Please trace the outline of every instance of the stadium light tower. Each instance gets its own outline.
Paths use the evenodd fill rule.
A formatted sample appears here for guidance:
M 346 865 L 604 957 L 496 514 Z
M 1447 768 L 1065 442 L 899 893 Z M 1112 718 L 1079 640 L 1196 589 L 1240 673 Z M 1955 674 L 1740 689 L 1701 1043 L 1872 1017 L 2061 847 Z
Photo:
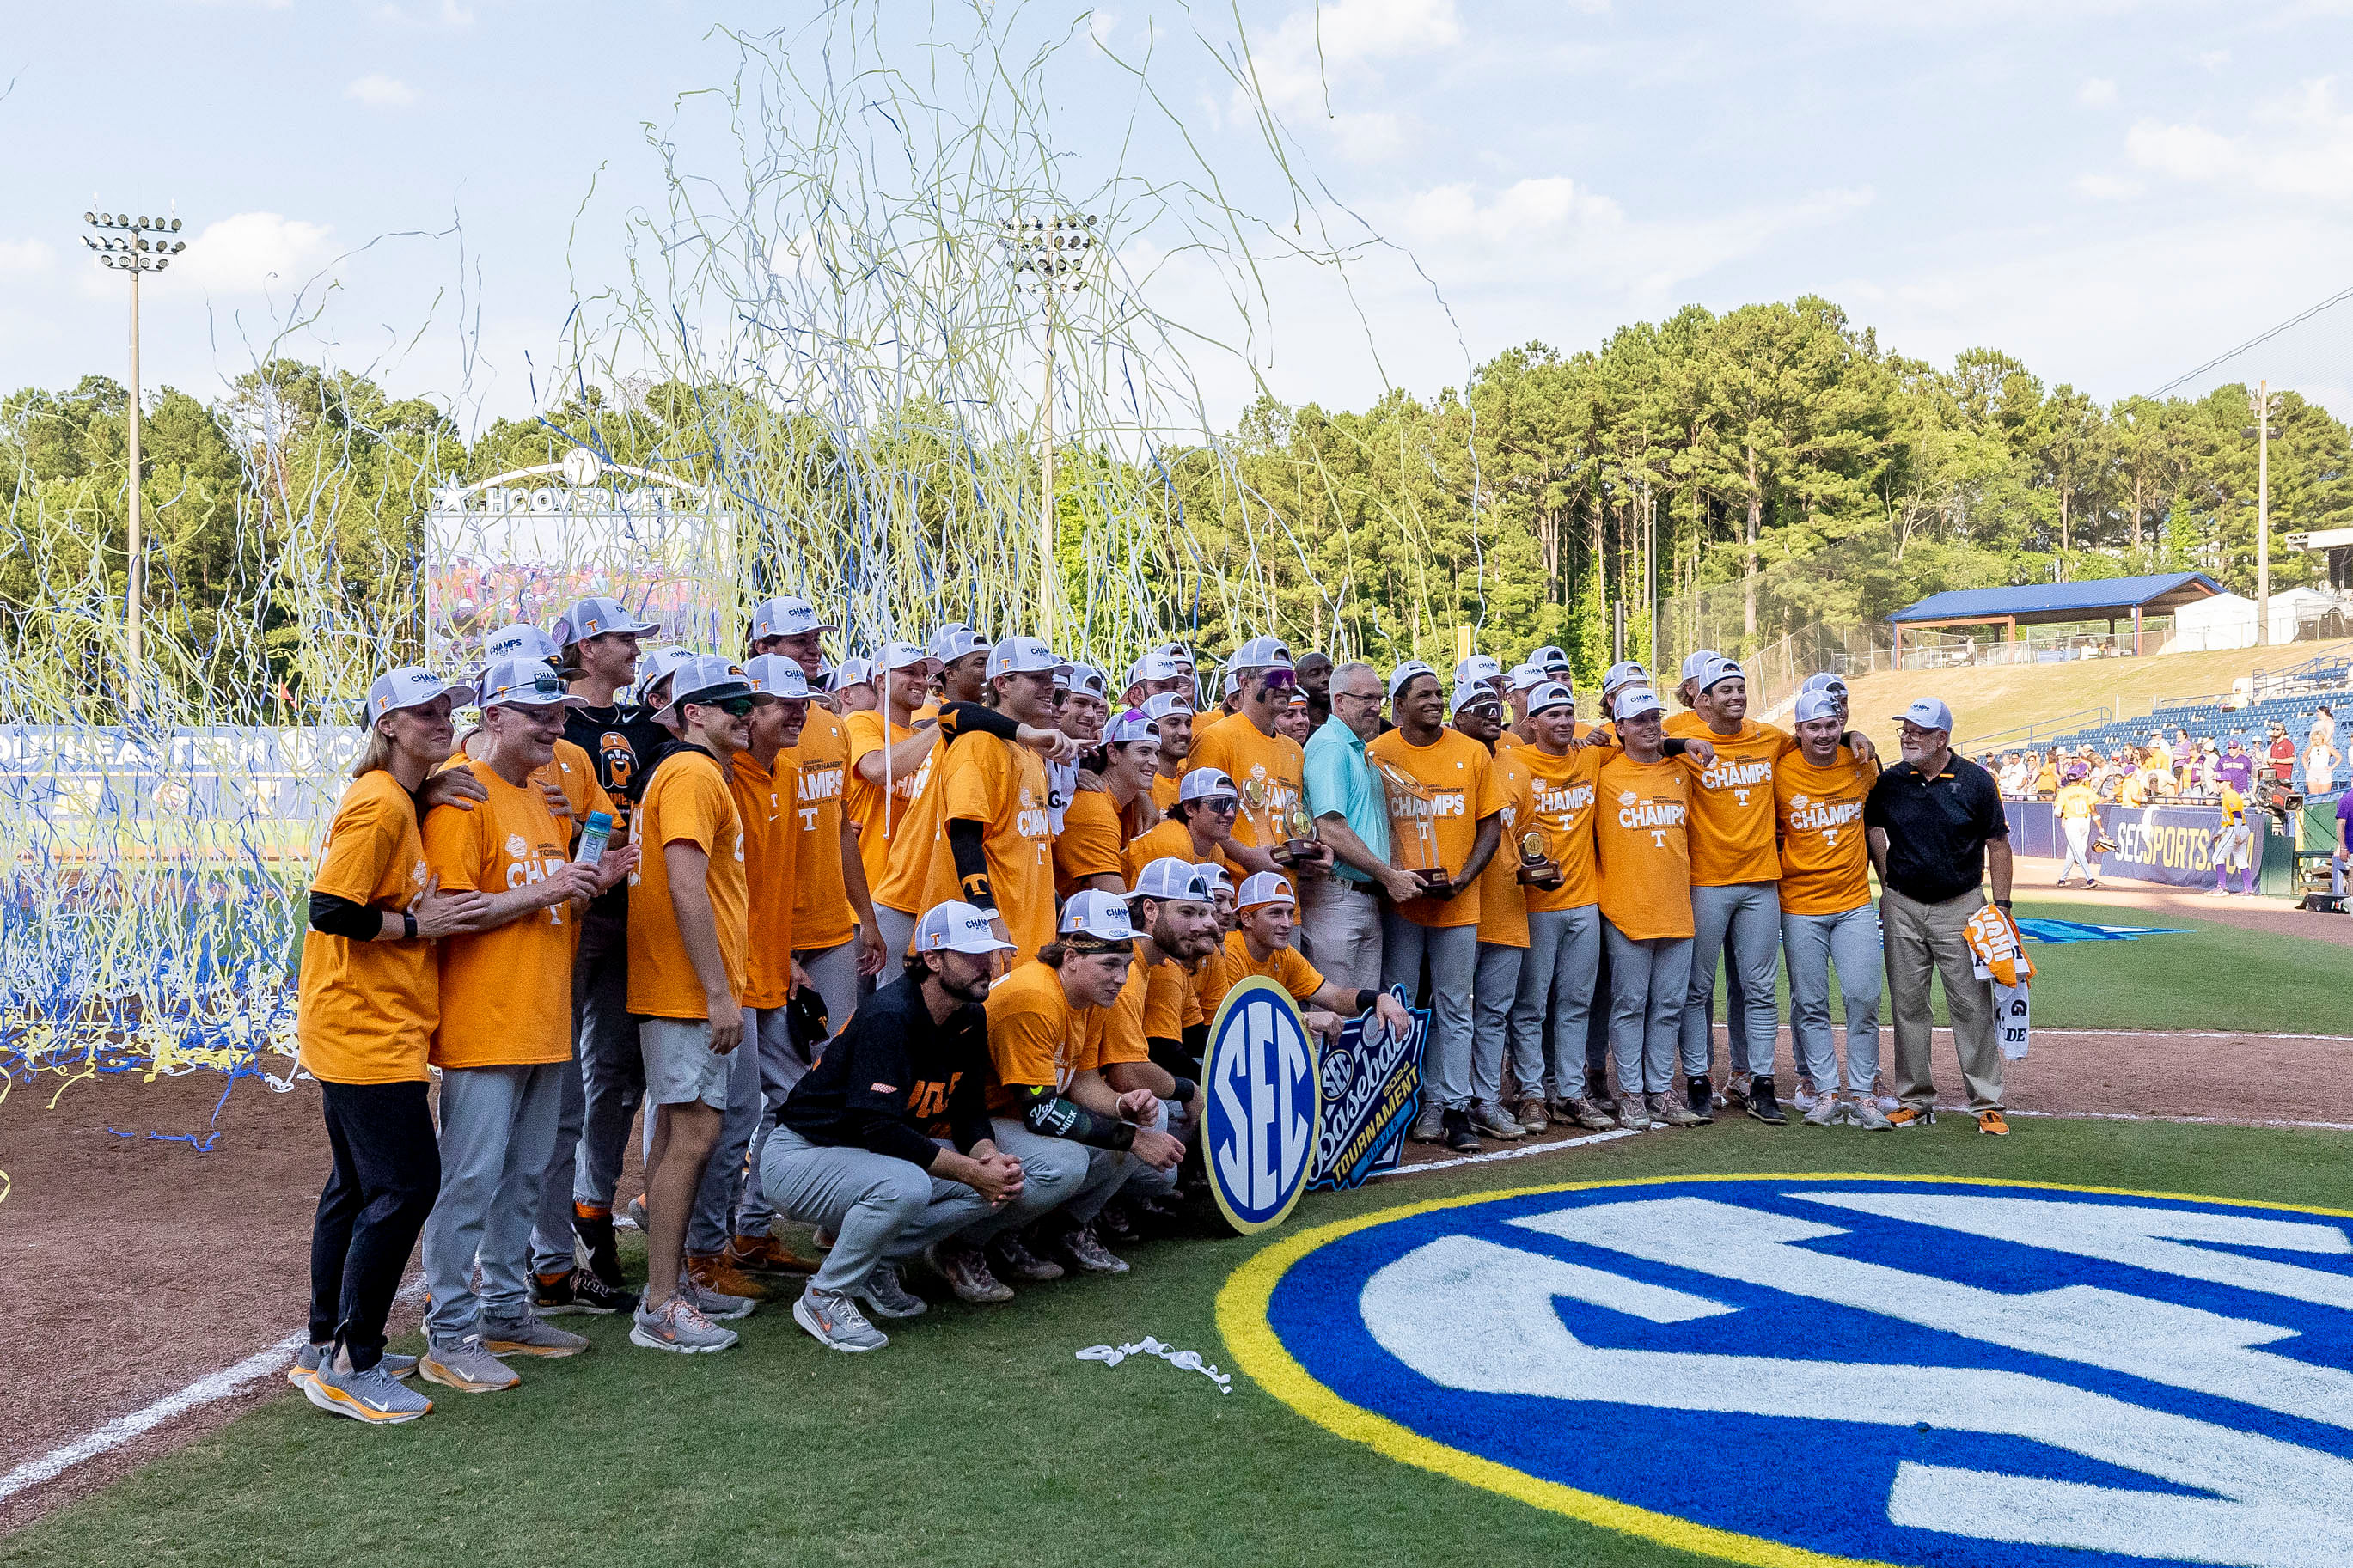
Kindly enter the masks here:
M 82 237 L 102 265 L 130 275 L 130 355 L 129 365 L 127 577 L 126 616 L 128 700 L 134 710 L 140 706 L 142 685 L 142 626 L 143 555 L 141 483 L 140 279 L 143 273 L 166 269 L 172 258 L 185 249 L 185 243 L 174 237 L 184 226 L 180 217 L 134 216 L 126 213 L 85 212 L 85 222 L 93 232 Z
M 2269 612 L 2270 583 L 2268 503 L 2268 442 L 2272 435 L 2271 423 L 2272 405 L 2266 380 L 2259 380 L 2257 394 L 2252 401 L 2257 424 L 2243 434 L 2254 437 L 2258 443 L 2258 515 L 2257 523 L 2256 647 L 2269 647 L 2272 641 Z
M 1000 242 L 1018 287 L 1029 287 L 1040 296 L 1045 304 L 1044 394 L 1042 401 L 1042 490 L 1039 542 L 1040 556 L 1039 603 L 1040 636 L 1050 646 L 1053 645 L 1056 526 L 1054 490 L 1054 333 L 1059 296 L 1085 288 L 1082 268 L 1095 241 L 1096 215 L 1063 215 L 1051 217 L 1012 217 L 1001 220 Z

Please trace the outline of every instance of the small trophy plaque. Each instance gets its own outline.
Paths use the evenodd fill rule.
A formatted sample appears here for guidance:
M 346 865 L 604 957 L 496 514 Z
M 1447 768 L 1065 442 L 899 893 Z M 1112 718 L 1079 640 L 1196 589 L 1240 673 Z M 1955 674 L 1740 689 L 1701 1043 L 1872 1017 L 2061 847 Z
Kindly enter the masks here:
M 1271 856 L 1279 864 L 1294 867 L 1303 861 L 1313 861 L 1321 844 L 1314 821 L 1303 805 L 1295 803 L 1281 815 L 1282 841 L 1271 850 Z
M 1541 833 L 1532 830 L 1522 835 L 1518 841 L 1520 859 L 1517 879 L 1520 883 L 1538 887 L 1548 890 L 1560 885 L 1563 879 L 1560 868 L 1547 855 Z

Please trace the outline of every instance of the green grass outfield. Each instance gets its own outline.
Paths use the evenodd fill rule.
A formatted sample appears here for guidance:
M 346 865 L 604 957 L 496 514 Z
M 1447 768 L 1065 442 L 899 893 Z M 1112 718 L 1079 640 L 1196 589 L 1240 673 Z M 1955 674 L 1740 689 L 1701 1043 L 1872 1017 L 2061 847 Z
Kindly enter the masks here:
M 849 1565 L 1335 1564 L 1539 1562 L 1648 1565 L 1702 1561 L 1388 1460 L 1317 1427 L 1239 1376 L 1234 1394 L 1148 1357 L 1111 1368 L 1073 1359 L 1080 1347 L 1152 1335 L 1232 1367 L 1214 1325 L 1213 1300 L 1229 1274 L 1273 1238 L 1164 1241 L 1133 1249 L 1130 1275 L 1037 1287 L 1003 1309 L 936 1305 L 876 1355 L 824 1352 L 772 1306 L 744 1322 L 744 1344 L 718 1356 L 677 1359 L 629 1347 L 620 1320 L 581 1320 L 596 1350 L 564 1363 L 517 1362 L 526 1384 L 511 1394 L 469 1396 L 434 1388 L 436 1412 L 407 1426 L 376 1431 L 321 1415 L 290 1390 L 214 1435 L 0 1543 L 0 1564 L 642 1563 Z M 2353 1136 L 2325 1132 L 2023 1120 L 2009 1141 L 1980 1138 L 1964 1118 L 1891 1135 L 1724 1123 L 1311 1197 L 1284 1230 L 1450 1194 L 1590 1180 L 1757 1171 L 1842 1171 L 2022 1179 L 2334 1206 L 2353 1203 Z M 218 1289 L 241 1288 L 228 1258 Z

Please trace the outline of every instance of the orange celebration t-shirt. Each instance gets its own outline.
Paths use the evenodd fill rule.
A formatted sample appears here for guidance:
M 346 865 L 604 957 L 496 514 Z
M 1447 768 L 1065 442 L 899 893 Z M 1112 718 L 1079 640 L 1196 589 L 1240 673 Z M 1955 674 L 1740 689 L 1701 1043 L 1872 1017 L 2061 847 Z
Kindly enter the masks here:
M 561 902 L 480 932 L 446 936 L 437 942 L 442 1010 L 429 1054 L 432 1064 L 448 1069 L 567 1062 L 573 1055 L 572 963 L 578 939 L 577 910 Z M 571 825 L 555 816 L 533 775 L 521 787 L 509 784 L 483 762 L 463 763 L 489 796 L 470 810 L 447 805 L 430 811 L 421 830 L 427 862 L 444 891 L 472 890 L 494 896 L 543 881 L 566 862 Z
M 1833 763 L 1827 768 L 1816 768 L 1799 752 L 1780 760 L 1775 784 L 1782 872 L 1779 898 L 1785 914 L 1832 915 L 1859 908 L 1872 901 L 1863 805 L 1877 771 L 1858 762 Z
M 1077 790 L 1065 809 L 1061 831 L 1054 837 L 1052 848 L 1056 892 L 1066 900 L 1084 878 L 1105 874 L 1119 879 L 1124 889 L 1127 881 L 1125 855 L 1128 840 L 1122 813 L 1113 796 L 1104 790 Z
M 1073 1008 L 1057 971 L 1033 959 L 1018 966 L 991 989 L 986 1005 L 992 1077 L 987 1098 L 992 1114 L 1014 1114 L 1022 1102 L 1015 1089 L 1052 1087 L 1065 1091 L 1078 1074 L 1097 1065 L 1086 1050 L 1087 1026 L 1095 1008 Z
M 880 709 L 851 712 L 843 721 L 846 749 L 843 807 L 857 834 L 870 894 L 881 888 L 888 874 L 891 843 L 927 786 L 937 751 L 937 742 L 916 766 L 892 775 L 889 789 L 869 782 L 857 771 L 864 757 L 903 742 L 923 731 L 888 721 Z
M 1788 749 L 1790 738 L 1778 728 L 1744 720 L 1738 733 L 1728 737 L 1703 728 L 1688 738 L 1705 740 L 1715 750 L 1715 760 L 1694 773 L 1689 837 L 1694 886 L 1726 886 L 1777 880 L 1781 870 L 1775 846 L 1774 775 L 1777 760 Z
M 1600 746 L 1579 746 L 1556 758 L 1537 745 L 1527 745 L 1513 753 L 1531 772 L 1532 826 L 1545 837 L 1547 856 L 1560 867 L 1564 879 L 1559 888 L 1548 890 L 1530 885 L 1525 892 L 1530 913 L 1582 908 L 1596 903 L 1599 894 L 1593 822 L 1599 769 L 1615 753 Z
M 1524 948 L 1529 946 L 1528 893 L 1535 890 L 1517 879 L 1522 862 L 1519 840 L 1522 832 L 1534 830 L 1533 773 L 1524 759 L 1530 747 L 1514 750 L 1499 747 L 1493 758 L 1493 772 L 1502 801 L 1503 838 L 1481 878 L 1479 934 L 1481 943 Z
M 934 776 L 909 821 L 896 835 L 884 902 L 905 912 L 920 914 L 940 903 L 963 899 L 946 826 L 954 819 L 974 820 L 983 825 L 983 843 L 993 897 L 1019 955 L 1030 956 L 1054 938 L 1055 910 L 1051 834 L 1044 764 L 1036 752 L 987 733 L 960 734 L 934 757 Z
M 744 752 L 733 756 L 729 784 L 743 827 L 747 899 L 746 1005 L 765 1010 L 784 1006 L 790 995 L 797 859 L 802 837 L 789 804 L 796 775 L 788 772 L 780 780 L 778 771 L 789 767 L 780 751 L 775 766 L 764 769 Z
M 1324 985 L 1325 978 L 1305 957 L 1288 945 L 1272 949 L 1263 961 L 1254 959 L 1249 952 L 1247 939 L 1241 931 L 1227 933 L 1218 981 L 1219 986 L 1215 1002 L 1203 993 L 1204 1005 L 1212 1010 L 1233 986 L 1250 977 L 1266 977 L 1284 988 L 1303 1005 Z
M 641 795 L 630 830 L 641 854 L 629 895 L 628 1009 L 631 1014 L 691 1020 L 708 1018 L 703 986 L 684 945 L 671 899 L 666 847 L 672 843 L 694 844 L 708 857 L 706 884 L 723 964 L 737 1005 L 744 1005 L 747 988 L 748 904 L 744 830 L 731 789 L 717 760 L 697 747 L 672 752 L 659 763 Z
M 1487 748 L 1451 729 L 1441 729 L 1430 745 L 1414 746 L 1406 741 L 1403 730 L 1392 730 L 1371 742 L 1366 749 L 1376 764 L 1396 769 L 1418 785 L 1418 794 L 1390 781 L 1387 787 L 1393 860 L 1407 867 L 1430 863 L 1458 874 L 1469 861 L 1482 818 L 1498 814 L 1504 804 Z M 1473 885 L 1447 900 L 1416 899 L 1398 905 L 1398 912 L 1418 924 L 1437 930 L 1475 924 L 1480 921 L 1481 887 Z
M 1198 730 L 1186 759 L 1186 772 L 1211 766 L 1226 773 L 1242 795 L 1233 832 L 1237 843 L 1266 848 L 1282 841 L 1286 816 L 1303 801 L 1303 752 L 1298 743 L 1281 734 L 1262 734 L 1246 716 L 1235 714 L 1203 736 Z
M 1622 935 L 1634 940 L 1691 937 L 1694 931 L 1691 900 L 1691 858 L 1687 830 L 1693 770 L 1674 757 L 1644 765 L 1620 752 L 1611 755 L 1598 773 L 1595 815 L 1600 912 Z
M 427 1080 L 429 1045 L 439 1014 L 438 970 L 432 943 L 424 940 L 361 942 L 305 928 L 300 967 L 297 1027 L 300 1064 L 317 1079 L 334 1083 L 366 1084 Z M 378 910 L 405 910 L 426 890 L 428 869 L 412 798 L 386 769 L 375 769 L 348 786 L 327 832 L 310 889 Z
M 796 811 L 802 836 L 796 850 L 796 899 L 792 924 L 795 942 L 803 949 L 824 950 L 849 941 L 855 931 L 855 916 L 849 900 L 840 845 L 849 743 L 837 716 L 812 701 L 798 744 L 780 754 L 778 777 L 783 778 L 782 762 L 788 757 L 797 769 Z

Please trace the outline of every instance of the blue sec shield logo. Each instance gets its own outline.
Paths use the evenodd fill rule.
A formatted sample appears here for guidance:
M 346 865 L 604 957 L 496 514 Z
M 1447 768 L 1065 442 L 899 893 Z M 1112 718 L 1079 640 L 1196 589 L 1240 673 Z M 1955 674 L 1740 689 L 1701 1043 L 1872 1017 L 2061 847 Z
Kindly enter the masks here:
M 1959 1181 L 1711 1177 L 1542 1189 L 1393 1210 L 1290 1237 L 1238 1271 L 1219 1300 L 1219 1323 L 1244 1371 L 1305 1415 L 1394 1457 L 1603 1526 L 1733 1561 L 1762 1564 L 1852 1563 L 2060 1568 L 2187 1563 L 2317 1568 L 2353 1561 L 2353 1215 L 2153 1194 Z
M 1316 1151 L 1320 1103 L 1316 1053 L 1290 993 L 1264 977 L 1252 977 L 1229 991 L 1213 1023 L 1204 1065 L 1204 1161 L 1214 1199 L 1229 1225 L 1244 1235 L 1267 1228 L 1285 1219 L 1306 1186 Z

